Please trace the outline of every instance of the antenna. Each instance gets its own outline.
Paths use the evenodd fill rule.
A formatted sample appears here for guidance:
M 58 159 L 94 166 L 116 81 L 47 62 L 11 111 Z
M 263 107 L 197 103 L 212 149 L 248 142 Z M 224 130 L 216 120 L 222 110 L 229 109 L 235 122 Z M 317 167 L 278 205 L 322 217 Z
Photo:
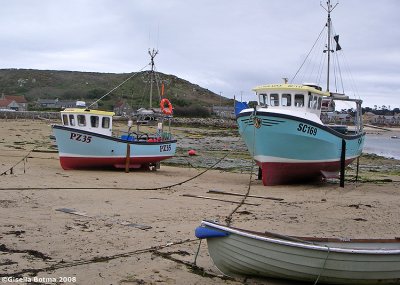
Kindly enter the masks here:
M 331 48 L 331 15 L 330 17 L 331 12 L 335 9 L 338 4 L 338 2 L 333 6 L 331 5 L 330 0 L 327 0 L 326 5 L 326 7 L 321 4 L 323 3 L 320 3 L 320 6 L 328 13 L 327 24 L 326 23 L 328 36 L 327 41 L 327 49 L 323 51 L 324 53 L 327 52 L 328 61 L 327 64 L 327 86 L 326 91 L 329 92 L 330 74 L 330 55 L 331 51 L 332 53 L 334 52 Z
M 157 51 L 159 48 L 159 33 L 160 25 L 158 22 L 157 29 L 157 42 L 156 47 L 157 45 Z
M 155 77 L 154 70 L 154 59 L 157 54 L 158 54 L 158 50 L 153 48 L 151 51 L 149 47 L 149 49 L 148 52 L 151 58 L 151 64 L 150 62 L 151 67 L 150 76 L 150 98 L 149 107 L 151 110 L 152 106 L 152 93 L 153 81 L 153 77 Z

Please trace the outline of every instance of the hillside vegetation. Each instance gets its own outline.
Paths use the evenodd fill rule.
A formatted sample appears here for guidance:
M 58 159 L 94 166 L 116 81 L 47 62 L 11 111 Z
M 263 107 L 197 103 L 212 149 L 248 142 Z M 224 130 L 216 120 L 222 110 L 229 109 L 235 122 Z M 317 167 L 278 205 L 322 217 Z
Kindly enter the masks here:
M 93 101 L 101 97 L 132 75 L 133 73 L 116 74 L 112 73 L 79 72 L 73 71 L 37 70 L 27 69 L 0 69 L 0 93 L 7 95 L 24 95 L 29 103 L 33 103 L 40 99 L 80 100 L 89 101 Z M 221 104 L 226 105 L 232 105 L 231 101 L 197 85 L 175 76 L 161 73 L 157 73 L 157 77 L 164 83 L 164 96 L 170 99 L 174 106 L 182 106 L 180 107 L 195 106 L 208 107 Z M 99 108 L 110 110 L 118 101 L 123 100 L 135 109 L 139 107 L 148 107 L 150 88 L 148 71 L 144 71 L 137 74 L 123 85 L 99 102 Z M 160 86 L 153 85 L 153 107 L 158 107 Z

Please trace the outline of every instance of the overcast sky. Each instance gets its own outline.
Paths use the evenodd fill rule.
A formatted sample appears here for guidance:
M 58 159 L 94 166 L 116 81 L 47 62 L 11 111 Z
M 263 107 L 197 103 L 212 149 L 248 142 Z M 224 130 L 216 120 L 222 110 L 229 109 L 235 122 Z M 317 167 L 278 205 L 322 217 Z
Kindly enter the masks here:
M 320 6 L 320 0 L 117 0 L 0 0 L 0 68 L 20 68 L 125 73 L 138 71 L 149 62 L 148 48 L 159 48 L 159 54 L 156 58 L 157 71 L 173 74 L 229 98 L 242 95 L 244 100 L 254 100 L 253 87 L 263 84 L 282 82 L 283 77 L 293 78 L 324 26 L 327 14 Z M 356 94 L 365 102 L 364 106 L 385 105 L 394 108 L 400 106 L 400 0 L 367 1 L 355 0 L 342 0 L 332 13 L 334 29 L 340 37 L 345 67 L 340 70 L 351 70 L 351 85 L 345 84 L 345 92 L 354 85 Z

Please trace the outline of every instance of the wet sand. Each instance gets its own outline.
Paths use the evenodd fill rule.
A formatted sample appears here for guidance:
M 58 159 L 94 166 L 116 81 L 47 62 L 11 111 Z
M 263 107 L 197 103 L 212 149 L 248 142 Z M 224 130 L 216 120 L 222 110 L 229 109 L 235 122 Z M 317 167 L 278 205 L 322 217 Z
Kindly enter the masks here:
M 260 205 L 242 205 L 232 217 L 232 225 L 259 231 L 266 230 L 291 235 L 355 238 L 371 237 L 380 238 L 400 237 L 400 161 L 367 156 L 361 160 L 361 183 L 347 181 L 344 189 L 335 181 L 316 184 L 264 187 L 254 174 L 250 175 L 251 161 L 241 147 L 235 152 L 236 140 L 225 141 L 233 131 L 220 130 L 215 143 L 206 134 L 212 130 L 199 130 L 180 128 L 175 129 L 180 139 L 186 139 L 178 154 L 185 163 L 161 165 L 161 169 L 155 172 L 132 171 L 128 173 L 117 171 L 65 171 L 60 167 L 57 154 L 51 147 L 49 137 L 51 131 L 48 121 L 12 121 L 0 120 L 0 173 L 8 171 L 0 177 L 0 278 L 25 278 L 14 284 L 24 284 L 35 277 L 43 284 L 242 284 L 244 279 L 224 278 L 213 265 L 208 255 L 206 243 L 202 243 L 197 258 L 197 267 L 193 266 L 199 242 L 194 235 L 194 230 L 204 219 L 224 221 L 237 205 L 227 201 L 241 201 L 240 197 L 208 193 L 209 189 L 246 194 L 250 180 L 250 194 L 284 199 L 280 201 L 251 198 L 247 198 L 246 202 Z M 208 171 L 193 180 L 174 187 L 166 187 L 190 179 L 206 169 L 196 167 L 212 156 L 217 160 L 228 152 L 232 153 L 225 159 L 240 160 L 249 167 L 242 171 L 229 167 Z M 278 280 L 249 278 L 246 284 L 295 284 L 291 282 Z M 209 143 L 199 149 L 197 157 L 185 157 L 186 150 L 198 145 L 203 139 Z M 227 200 L 223 201 L 208 200 L 184 196 L 185 194 L 198 195 Z M 27 161 L 14 167 L 12 175 L 8 169 L 27 155 Z M 79 215 L 57 211 L 63 208 L 77 210 Z M 218 143 L 222 145 L 221 151 L 209 149 Z M 354 171 L 348 171 L 350 179 Z M 192 165 L 186 168 L 179 164 Z

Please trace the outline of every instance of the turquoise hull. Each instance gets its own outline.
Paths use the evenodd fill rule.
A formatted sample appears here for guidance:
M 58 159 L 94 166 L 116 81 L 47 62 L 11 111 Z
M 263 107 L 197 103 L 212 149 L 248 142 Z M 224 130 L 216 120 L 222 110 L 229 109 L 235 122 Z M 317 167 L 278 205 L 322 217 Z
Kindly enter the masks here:
M 340 164 L 343 139 L 346 143 L 345 156 L 345 164 L 347 165 L 361 154 L 363 148 L 365 133 L 355 134 L 343 134 L 326 126 L 313 121 L 285 114 L 262 111 L 253 112 L 248 109 L 238 114 L 237 121 L 240 133 L 250 153 L 262 170 L 263 181 L 264 185 L 285 184 L 324 176 L 329 177 L 336 176 L 340 169 Z

